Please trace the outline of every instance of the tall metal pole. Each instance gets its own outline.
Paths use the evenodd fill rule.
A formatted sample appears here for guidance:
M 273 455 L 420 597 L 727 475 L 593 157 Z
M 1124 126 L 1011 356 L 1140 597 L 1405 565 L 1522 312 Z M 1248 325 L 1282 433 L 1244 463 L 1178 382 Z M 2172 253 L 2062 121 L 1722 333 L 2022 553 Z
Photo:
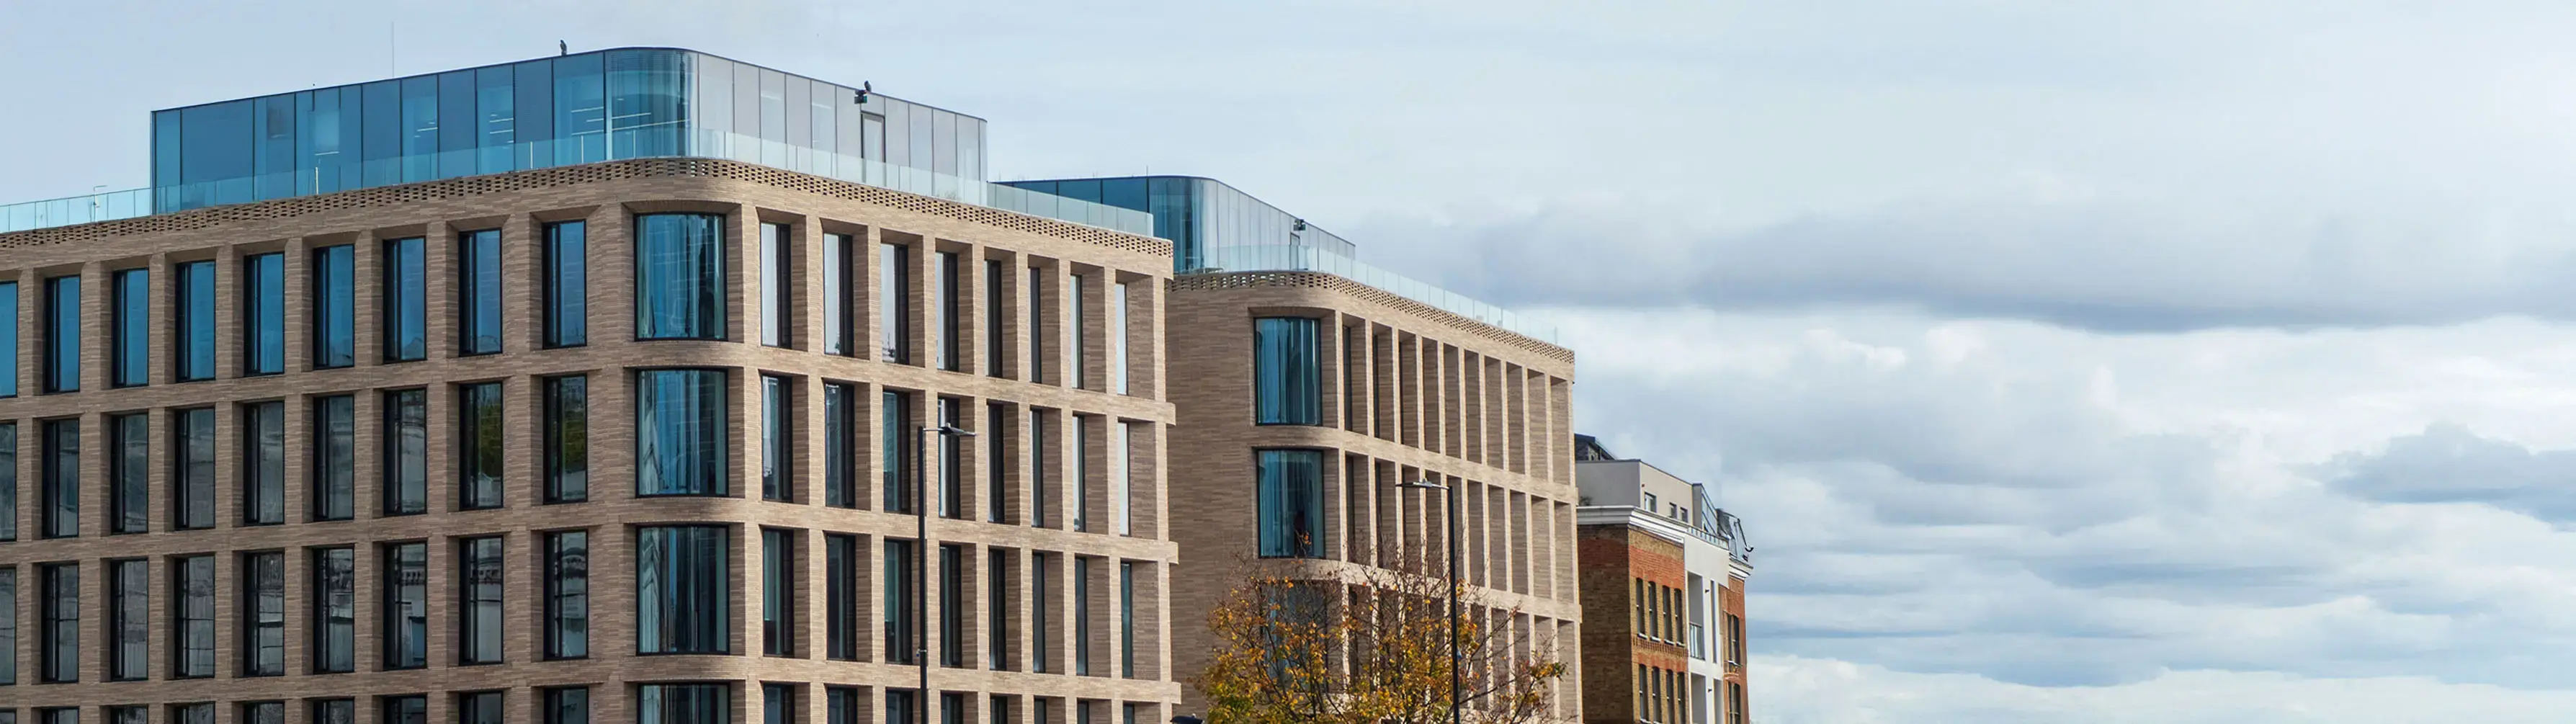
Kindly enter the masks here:
M 932 428 L 916 425 L 913 456 L 914 500 L 917 526 L 914 580 L 915 638 L 912 642 L 920 680 L 914 702 L 918 724 L 928 724 L 928 712 L 931 695 L 929 685 L 930 667 L 926 651 L 928 582 L 927 575 L 929 540 L 927 534 L 928 509 L 925 438 Z
M 1463 579 L 1459 570 L 1461 521 L 1459 515 L 1458 488 L 1454 486 L 1446 488 L 1449 513 L 1448 565 L 1450 581 L 1449 602 L 1451 666 L 1452 691 L 1451 691 L 1452 724 L 1463 724 L 1463 712 L 1461 699 L 1463 658 L 1460 646 L 1460 632 L 1462 616 L 1460 598 Z

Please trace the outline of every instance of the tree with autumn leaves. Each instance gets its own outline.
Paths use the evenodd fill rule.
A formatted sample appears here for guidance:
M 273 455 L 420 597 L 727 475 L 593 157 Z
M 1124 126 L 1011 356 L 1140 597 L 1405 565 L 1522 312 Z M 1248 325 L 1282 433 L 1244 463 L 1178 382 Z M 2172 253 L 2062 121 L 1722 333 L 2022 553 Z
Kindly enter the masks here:
M 1206 700 L 1208 724 L 1444 724 L 1451 721 L 1452 661 L 1460 662 L 1463 721 L 1481 724 L 1515 724 L 1548 718 L 1575 719 L 1574 714 L 1551 712 L 1555 686 L 1569 670 L 1552 649 L 1505 627 L 1490 626 L 1475 593 L 1466 592 L 1454 640 L 1449 606 L 1450 580 L 1444 575 L 1430 575 L 1417 557 L 1392 568 L 1343 567 L 1302 568 L 1299 561 L 1247 564 L 1244 580 L 1208 615 L 1214 643 L 1210 662 L 1193 681 Z M 1337 578 L 1315 572 L 1338 568 Z M 1516 610 L 1495 617 L 1509 622 Z

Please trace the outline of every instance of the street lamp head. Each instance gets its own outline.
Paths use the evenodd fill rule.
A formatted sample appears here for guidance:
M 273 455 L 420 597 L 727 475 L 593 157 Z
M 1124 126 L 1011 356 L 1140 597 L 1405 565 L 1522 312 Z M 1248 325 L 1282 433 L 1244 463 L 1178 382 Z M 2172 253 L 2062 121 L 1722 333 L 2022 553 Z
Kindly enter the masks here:
M 977 436 L 975 432 L 961 428 L 948 424 L 942 424 L 932 430 L 944 436 L 955 437 L 972 437 Z
M 1400 482 L 1396 487 L 1405 488 L 1436 490 L 1447 490 L 1448 486 L 1436 481 L 1425 479 Z

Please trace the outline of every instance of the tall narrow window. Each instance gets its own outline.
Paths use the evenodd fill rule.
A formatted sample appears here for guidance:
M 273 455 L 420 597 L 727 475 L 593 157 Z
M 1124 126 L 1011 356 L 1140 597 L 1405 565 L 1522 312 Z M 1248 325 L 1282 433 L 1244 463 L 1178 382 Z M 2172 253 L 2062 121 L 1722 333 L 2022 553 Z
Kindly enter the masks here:
M 844 234 L 826 234 L 822 248 L 823 299 L 821 303 L 824 333 L 824 352 L 835 355 L 853 355 L 857 351 L 852 341 L 851 288 L 852 238 Z
M 763 704 L 763 724 L 788 724 L 792 720 L 790 712 L 794 705 L 793 689 L 789 685 L 779 684 L 762 684 Z
M 586 658 L 589 615 L 588 586 L 587 531 L 566 531 L 547 535 L 545 594 L 545 654 L 548 659 L 567 659 Z
M 111 533 L 142 533 L 147 531 L 150 490 L 149 420 L 145 412 L 109 416 L 107 426 L 110 437 L 108 458 L 111 489 Z
M 763 654 L 775 656 L 787 656 L 793 653 L 789 612 L 793 610 L 792 593 L 795 589 L 791 551 L 791 531 L 778 529 L 761 529 L 762 567 L 761 571 L 762 601 L 761 605 Z
M 857 440 L 858 421 L 855 417 L 858 391 L 855 385 L 843 383 L 827 383 L 824 388 L 824 455 L 825 461 L 824 502 L 827 506 L 853 508 L 858 506 L 861 493 L 856 484 Z
M 1256 319 L 1255 369 L 1256 423 L 1263 424 L 1320 425 L 1320 388 L 1317 362 L 1316 319 L 1286 317 Z
M 724 244 L 722 229 L 725 217 L 709 214 L 653 214 L 637 216 L 637 339 L 725 339 Z
M 313 673 L 342 673 L 355 671 L 355 619 L 356 615 L 355 582 L 355 549 L 344 547 L 313 549 L 310 597 L 312 603 L 310 648 Z
M 42 522 L 44 538 L 74 537 L 79 535 L 80 496 L 79 479 L 80 432 L 78 418 L 43 421 L 45 451 L 41 468 L 43 479 Z
M 834 686 L 826 688 L 827 707 L 824 724 L 860 724 L 861 720 L 868 714 L 860 690 L 851 687 Z
M 760 225 L 759 266 L 761 341 L 766 346 L 784 347 L 790 344 L 789 326 L 790 285 L 787 270 L 790 232 L 785 224 L 764 223 Z
M 935 262 L 933 298 L 931 302 L 937 316 L 937 362 L 940 369 L 954 371 L 962 369 L 963 351 L 960 347 L 959 255 L 952 252 L 937 252 L 933 257 Z
M 241 636 L 243 676 L 279 676 L 284 674 L 285 576 L 282 553 L 274 552 L 243 554 L 241 579 L 242 601 Z
M 637 495 L 699 495 L 720 496 L 728 494 L 726 459 L 726 372 L 718 370 L 649 370 L 638 373 L 637 396 Z
M 500 230 L 467 231 L 459 235 L 457 294 L 459 353 L 463 355 L 491 354 L 503 351 L 502 327 L 503 272 Z
M 312 364 L 316 369 L 351 367 L 355 359 L 355 274 L 353 245 L 337 245 L 317 249 L 313 252 L 312 325 Z M 210 317 L 206 322 L 202 353 L 191 351 L 186 359 L 193 360 L 198 353 L 204 355 L 205 375 L 186 379 L 204 379 L 212 375 L 212 321 Z M 205 309 L 212 309 L 212 268 L 209 264 L 200 283 L 183 267 L 181 281 L 184 290 L 191 284 L 203 284 Z M 197 337 L 196 326 L 184 326 L 183 341 Z M 189 318 L 182 313 L 182 325 L 190 325 Z M 193 299 L 191 292 L 183 292 L 183 298 Z
M 1314 450 L 1258 450 L 1257 526 L 1259 538 L 1259 554 L 1263 557 L 1317 558 L 1323 555 L 1324 509 L 1322 477 L 1322 453 Z
M 383 246 L 382 356 L 385 362 L 425 360 L 427 352 L 426 329 L 426 281 L 425 240 L 420 237 L 386 241 Z
M 0 369 L 0 398 L 17 397 L 19 392 L 19 325 L 14 322 L 0 325 L 0 358 L 11 361 L 4 369 Z M 18 282 L 14 280 L 0 281 L 0 319 L 20 320 L 21 308 Z
M 884 471 L 882 485 L 884 503 L 883 511 L 895 513 L 912 513 L 916 503 L 909 476 L 910 452 L 918 435 L 911 427 L 910 393 L 886 391 L 882 396 L 880 468 Z
M 459 549 L 459 600 L 461 607 L 457 617 L 458 662 L 465 665 L 501 663 L 504 659 L 503 644 L 503 623 L 504 587 L 503 556 L 504 540 L 500 535 L 462 539 Z
M 354 397 L 350 395 L 335 395 L 315 398 L 313 404 L 313 470 L 311 476 L 312 517 L 316 520 L 347 520 L 354 516 L 357 443 L 356 439 Z
M 457 469 L 459 476 L 459 507 L 465 509 L 497 508 L 503 505 L 503 464 L 506 448 L 503 391 L 500 382 L 486 382 L 458 386 L 459 418 Z
M 858 617 L 860 571 L 856 569 L 861 563 L 857 537 L 845 534 L 827 534 L 825 538 L 826 558 L 825 612 L 827 633 L 826 658 L 838 660 L 855 660 L 859 657 L 860 633 Z
M 17 683 L 17 664 L 19 648 L 19 606 L 17 568 L 8 566 L 0 566 L 0 651 L 9 652 L 0 656 L 0 685 L 13 685 Z
M 423 695 L 382 696 L 379 724 L 429 724 L 427 709 L 427 697 Z
M 285 372 L 285 302 L 284 253 L 267 253 L 245 257 L 243 321 L 244 374 L 252 376 L 278 374 Z
M 1087 557 L 1075 557 L 1072 578 L 1074 641 L 1074 666 L 1076 675 L 1088 676 L 1092 673 L 1091 615 L 1090 600 L 1091 559 Z
M 44 336 L 46 347 L 43 369 L 45 382 L 44 391 L 50 393 L 74 392 L 80 390 L 81 278 L 77 276 L 63 276 L 45 280 L 46 295 Z
M 1040 363 L 1045 350 L 1043 342 L 1044 333 L 1042 325 L 1042 295 L 1046 273 L 1044 269 L 1033 266 L 1027 269 L 1028 280 L 1022 294 L 1025 318 L 1022 325 L 1026 336 L 1023 358 L 1025 373 L 1022 379 L 1034 383 L 1045 382 L 1045 366 Z
M 457 698 L 457 719 L 460 724 L 504 724 L 504 691 L 481 691 L 459 694 Z
M 383 590 L 380 597 L 384 609 L 380 639 L 383 643 L 382 663 L 385 669 L 393 670 L 422 668 L 427 665 L 426 649 L 428 630 L 427 544 L 423 543 L 404 543 L 386 546 L 383 568 Z
M 762 412 L 762 443 L 761 447 L 762 495 L 764 500 L 784 501 L 790 498 L 788 463 L 791 441 L 789 382 L 779 377 L 764 374 L 761 378 Z
M 1122 678 L 1133 678 L 1137 677 L 1136 664 L 1136 622 L 1135 599 L 1136 589 L 1135 562 L 1122 560 L 1118 563 L 1119 583 L 1120 669 Z
M 1049 475 L 1047 452 L 1050 448 L 1049 421 L 1053 419 L 1051 412 L 1031 407 L 1027 414 L 1029 510 L 1029 523 L 1036 527 L 1052 527 L 1056 524 L 1051 505 L 1056 496 L 1050 494 L 1052 482 Z
M 1109 419 L 1103 421 L 1110 433 L 1106 451 L 1109 459 L 1108 481 L 1109 503 L 1114 532 L 1119 535 L 1133 535 L 1131 440 L 1134 427 L 1118 420 Z
M 983 303 L 985 314 L 983 335 L 986 372 L 990 377 L 1005 377 L 1008 366 L 1004 353 L 1004 323 L 1007 313 L 1004 290 L 1004 263 L 997 259 L 988 259 L 983 261 Z
M 1110 391 L 1117 394 L 1130 394 L 1129 353 L 1128 347 L 1130 316 L 1129 286 L 1125 282 L 1108 285 L 1108 323 L 1106 333 L 1109 356 L 1107 373 L 1110 381 Z
M 1053 670 L 1051 638 L 1054 634 L 1050 624 L 1050 618 L 1055 606 L 1052 581 L 1055 575 L 1055 559 L 1051 554 L 1035 553 L 1032 557 L 1030 582 L 1032 606 L 1030 612 L 1030 658 L 1032 671 L 1043 673 Z M 1037 707 L 1034 711 L 1044 711 L 1044 707 Z
M 885 690 L 887 722 L 927 722 L 919 718 L 922 714 L 918 700 L 919 694 L 918 690 L 889 688 Z
M 728 616 L 727 529 L 720 526 L 660 526 L 639 528 L 636 566 L 638 654 L 675 653 L 720 654 L 730 652 Z
M 40 642 L 39 651 L 40 680 L 46 683 L 78 682 L 80 665 L 79 648 L 79 569 L 76 563 L 43 564 L 37 568 L 40 581 Z
M 958 436 L 940 434 L 935 436 L 938 444 L 940 485 L 939 514 L 943 517 L 962 520 L 965 516 L 963 461 L 963 440 Z M 944 426 L 959 426 L 963 422 L 962 401 L 955 398 L 941 397 L 936 399 L 940 423 Z
M 148 641 L 152 614 L 149 603 L 149 561 L 143 558 L 110 561 L 110 602 L 108 629 L 110 637 L 108 675 L 111 680 L 124 681 L 147 679 L 150 666 Z
M 1010 552 L 1004 549 L 987 547 L 986 568 L 987 630 L 985 635 L 987 651 L 987 668 L 995 670 L 1009 670 L 1007 651 L 1009 639 L 1010 604 L 1009 586 Z
M 19 527 L 18 426 L 14 421 L 0 421 L 0 542 L 16 541 L 19 537 Z M 1 322 L 0 326 L 10 326 Z
M 150 337 L 149 310 L 150 295 L 147 269 L 138 268 L 113 271 L 111 275 L 112 297 L 110 320 L 110 383 L 112 387 L 126 387 L 146 385 L 149 381 Z
M 581 346 L 587 343 L 587 285 L 586 224 L 580 220 L 547 224 L 544 228 L 545 239 L 543 288 L 545 309 L 543 317 L 544 344 L 549 348 Z
M 910 363 L 911 276 L 909 265 L 909 247 L 893 244 L 880 244 L 878 260 L 879 272 L 877 298 L 879 340 L 883 359 L 895 363 Z
M 964 665 L 965 645 L 964 621 L 970 607 L 965 595 L 964 547 L 953 544 L 942 544 L 939 550 L 939 576 L 940 630 L 941 634 L 940 661 L 942 666 L 959 667 Z
M 1088 418 L 1076 415 L 1072 420 L 1071 428 L 1074 435 L 1073 448 L 1069 453 L 1072 465 L 1067 481 L 1071 528 L 1077 531 L 1089 531 L 1091 501 L 1089 492 L 1093 485 L 1089 472 L 1093 422 Z
M 544 699 L 541 724 L 590 724 L 589 688 L 585 687 L 556 687 L 542 690 Z
M 411 389 L 384 393 L 383 470 L 383 489 L 384 511 L 386 515 L 406 515 L 426 513 L 428 476 L 427 443 L 428 427 L 425 390 Z
M 1087 285 L 1083 276 L 1076 274 L 1071 277 L 1065 293 L 1070 309 L 1067 322 L 1071 337 L 1067 358 L 1071 368 L 1070 378 L 1072 387 L 1078 389 L 1089 389 L 1091 380 L 1087 355 L 1090 345 L 1087 309 Z
M 986 451 L 985 478 L 985 521 L 998 523 L 1006 520 L 1007 478 L 1009 447 L 1001 437 L 1002 431 L 1007 430 L 1008 404 L 994 402 L 987 405 L 983 445 Z
M 284 406 L 282 402 L 249 403 L 242 407 L 244 456 L 242 476 L 243 488 L 243 519 L 245 525 L 271 525 L 285 523 L 285 503 L 286 471 Z
M 173 615 L 172 678 L 181 679 L 212 677 L 215 673 L 216 601 L 215 560 L 210 554 L 181 558 L 172 565 Z
M 729 724 L 731 709 L 729 684 L 649 684 L 637 687 L 637 724 Z
M 309 721 L 312 724 L 357 724 L 356 705 L 353 699 L 339 698 L 333 699 L 311 700 Z M 212 718 L 210 714 L 206 720 L 207 724 L 211 724 Z M 195 724 L 188 721 L 181 724 Z
M 546 399 L 544 429 L 545 500 L 551 504 L 587 500 L 587 379 L 584 375 L 547 378 L 544 382 Z
M 175 527 L 182 530 L 211 528 L 215 525 L 216 447 L 215 432 L 217 415 L 213 408 L 194 408 L 174 411 L 176 443 L 173 486 Z
M 888 663 L 908 665 L 920 663 L 922 653 L 917 626 L 919 620 L 914 615 L 920 593 L 917 584 L 916 552 L 918 540 L 888 539 L 883 542 L 884 574 L 880 588 L 883 592 L 883 606 L 881 616 L 886 631 L 885 650 Z

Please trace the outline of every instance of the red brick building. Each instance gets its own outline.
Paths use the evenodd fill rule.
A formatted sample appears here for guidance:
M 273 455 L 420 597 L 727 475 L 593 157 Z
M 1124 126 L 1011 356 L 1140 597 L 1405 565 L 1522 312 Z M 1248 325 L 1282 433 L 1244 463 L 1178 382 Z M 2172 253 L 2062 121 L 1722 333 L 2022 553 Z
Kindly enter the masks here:
M 1749 720 L 1744 671 L 1744 585 L 1752 570 L 1739 521 L 1719 508 L 1709 487 L 1683 481 L 1640 461 L 1615 459 L 1588 436 L 1577 436 L 1577 474 L 1582 496 L 1577 515 L 1577 577 L 1582 604 L 1587 614 L 1582 639 L 1584 720 L 1598 724 L 1740 724 Z

